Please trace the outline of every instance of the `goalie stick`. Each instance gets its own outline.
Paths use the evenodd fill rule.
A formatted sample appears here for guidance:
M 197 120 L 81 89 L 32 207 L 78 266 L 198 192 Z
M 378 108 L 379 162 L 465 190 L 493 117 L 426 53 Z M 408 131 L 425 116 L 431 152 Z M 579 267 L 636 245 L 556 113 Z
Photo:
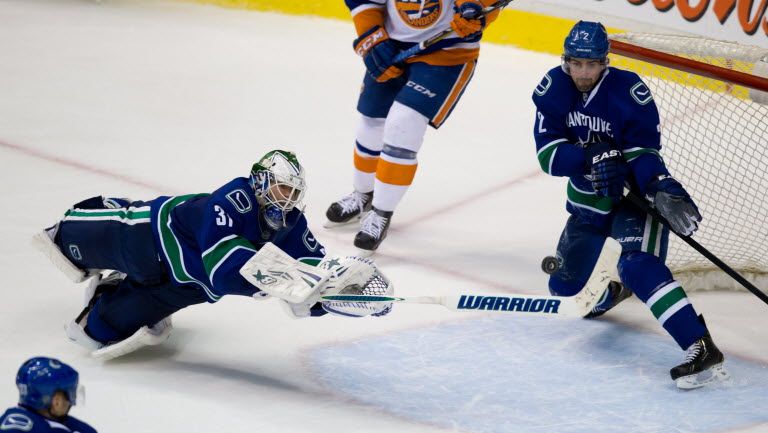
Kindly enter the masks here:
M 580 318 L 589 313 L 602 296 L 612 278 L 616 273 L 616 268 L 621 251 L 621 245 L 614 239 L 607 237 L 592 273 L 584 287 L 575 295 L 570 297 L 525 295 L 519 294 L 492 294 L 484 295 L 469 293 L 445 296 L 399 297 L 360 295 L 325 295 L 320 297 L 320 302 L 328 301 L 356 303 L 379 302 L 388 302 L 430 304 L 438 304 L 452 310 L 461 311 L 489 311 L 510 314 Z
M 415 55 L 438 42 L 444 39 L 448 36 L 453 33 L 453 29 L 449 27 L 434 36 L 419 43 L 401 52 L 394 58 L 393 63 L 396 64 L 404 62 L 407 59 Z M 484 8 L 478 16 L 474 17 L 475 19 L 480 18 L 498 9 L 503 8 L 514 0 L 500 0 L 500 1 L 491 6 Z

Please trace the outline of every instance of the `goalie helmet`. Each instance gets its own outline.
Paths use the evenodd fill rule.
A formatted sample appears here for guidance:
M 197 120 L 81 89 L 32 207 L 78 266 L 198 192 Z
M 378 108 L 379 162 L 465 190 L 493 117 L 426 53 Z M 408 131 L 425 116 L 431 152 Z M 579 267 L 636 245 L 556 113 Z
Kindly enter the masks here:
M 37 410 L 46 409 L 50 407 L 54 394 L 59 391 L 64 392 L 71 405 L 75 405 L 77 400 L 79 374 L 72 367 L 56 359 L 45 357 L 36 357 L 28 360 L 20 367 L 16 377 L 16 384 L 19 390 L 19 404 Z
M 286 226 L 286 216 L 293 209 L 300 206 L 306 189 L 304 169 L 293 152 L 281 150 L 273 150 L 264 155 L 261 159 L 252 166 L 250 181 L 261 209 L 262 216 L 267 225 L 274 230 L 278 230 Z
M 394 296 L 394 287 L 390 281 L 374 264 L 372 260 L 354 256 L 325 258 L 317 267 L 332 272 L 322 295 L 340 295 L 349 294 L 353 295 Z M 380 316 L 388 314 L 392 308 L 392 302 L 359 302 L 337 301 L 323 301 L 322 306 L 325 311 L 333 314 L 351 317 Z

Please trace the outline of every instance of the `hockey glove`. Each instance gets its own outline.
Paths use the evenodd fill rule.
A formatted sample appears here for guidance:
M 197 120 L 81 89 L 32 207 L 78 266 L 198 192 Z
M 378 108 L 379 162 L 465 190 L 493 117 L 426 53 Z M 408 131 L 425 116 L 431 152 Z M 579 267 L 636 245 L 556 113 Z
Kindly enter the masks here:
M 614 203 L 620 201 L 623 196 L 624 183 L 629 172 L 629 168 L 620 151 L 616 149 L 612 149 L 608 143 L 595 143 L 586 148 L 587 161 L 590 167 L 590 178 L 593 188 L 598 196 L 611 198 Z
M 454 7 L 454 15 L 450 25 L 454 32 L 462 39 L 478 36 L 482 32 L 486 25 L 486 20 L 482 13 L 483 8 L 483 4 L 476 0 L 456 0 Z
M 355 52 L 362 57 L 368 72 L 377 82 L 384 82 L 402 75 L 403 70 L 393 64 L 395 56 L 400 52 L 395 45 L 384 28 L 380 26 L 375 26 L 354 40 L 353 46 Z
M 650 183 L 647 188 L 648 199 L 653 202 L 655 207 L 658 211 L 667 221 L 673 231 L 681 235 L 690 236 L 698 229 L 698 223 L 703 219 L 696 205 L 682 185 L 669 175 L 661 175 Z
M 394 296 L 394 288 L 389 280 L 374 264 L 370 259 L 352 256 L 344 257 L 326 257 L 317 267 L 331 273 L 331 277 L 327 281 L 322 290 L 322 295 L 342 295 L 346 294 L 359 295 Z M 357 302 L 335 301 L 322 301 L 322 308 L 329 313 L 348 317 L 383 316 L 391 312 L 392 302 Z

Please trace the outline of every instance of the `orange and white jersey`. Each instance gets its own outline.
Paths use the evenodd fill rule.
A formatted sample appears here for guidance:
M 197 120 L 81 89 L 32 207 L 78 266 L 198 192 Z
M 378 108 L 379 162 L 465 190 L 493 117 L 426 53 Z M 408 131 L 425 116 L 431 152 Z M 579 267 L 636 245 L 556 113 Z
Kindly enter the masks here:
M 383 25 L 392 40 L 408 43 L 419 43 L 436 35 L 449 27 L 454 15 L 454 6 L 455 0 L 346 0 L 346 4 L 350 8 L 358 33 L 361 34 L 376 25 Z M 451 36 L 440 42 L 441 49 L 427 54 L 413 57 L 408 62 L 418 61 L 438 65 L 453 65 L 462 64 L 477 58 L 479 54 L 479 38 L 473 38 L 469 41 Z M 480 0 L 487 6 L 494 2 L 488 0 Z M 494 13 L 488 20 L 492 21 L 495 17 Z

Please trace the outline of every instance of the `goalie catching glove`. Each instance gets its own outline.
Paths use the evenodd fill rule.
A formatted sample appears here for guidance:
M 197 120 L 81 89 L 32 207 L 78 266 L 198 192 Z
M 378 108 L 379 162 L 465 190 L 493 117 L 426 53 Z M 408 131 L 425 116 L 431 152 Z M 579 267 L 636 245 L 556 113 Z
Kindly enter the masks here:
M 253 298 L 262 299 L 264 294 L 279 298 L 290 315 L 299 318 L 311 316 L 320 296 L 326 294 L 370 294 L 391 296 L 393 288 L 388 279 L 374 266 L 372 261 L 356 257 L 325 257 L 317 267 L 295 260 L 272 243 L 267 243 L 241 268 L 240 273 L 244 278 L 261 291 L 255 294 Z M 322 309 L 333 314 L 354 317 L 373 315 L 379 316 L 387 314 L 391 309 L 391 303 L 379 304 L 340 302 L 322 303 Z
M 394 288 L 388 278 L 382 274 L 370 259 L 352 256 L 326 258 L 317 266 L 331 274 L 321 291 L 322 295 L 350 294 L 357 295 L 393 296 Z M 392 303 L 379 303 L 332 301 L 322 301 L 322 308 L 329 313 L 350 317 L 381 316 L 388 314 L 392 308 Z

